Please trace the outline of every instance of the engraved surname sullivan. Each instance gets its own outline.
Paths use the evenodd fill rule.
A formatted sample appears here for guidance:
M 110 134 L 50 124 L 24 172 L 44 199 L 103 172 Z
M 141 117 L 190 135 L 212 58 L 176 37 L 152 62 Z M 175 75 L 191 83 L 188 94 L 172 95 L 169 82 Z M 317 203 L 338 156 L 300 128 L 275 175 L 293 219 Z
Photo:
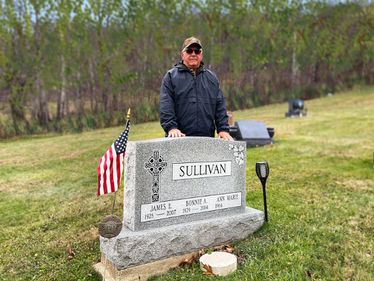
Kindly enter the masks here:
M 220 161 L 218 162 L 209 162 L 187 163 L 177 163 L 173 164 L 173 180 L 178 180 L 195 178 L 210 177 L 216 177 L 227 176 L 231 175 L 231 161 Z

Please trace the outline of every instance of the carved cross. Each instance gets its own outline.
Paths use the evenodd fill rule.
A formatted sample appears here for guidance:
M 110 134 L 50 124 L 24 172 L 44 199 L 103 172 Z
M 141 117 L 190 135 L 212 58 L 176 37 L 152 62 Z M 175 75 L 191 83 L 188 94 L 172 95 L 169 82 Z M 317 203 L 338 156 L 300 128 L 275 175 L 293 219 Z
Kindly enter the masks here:
M 154 151 L 153 155 L 149 158 L 148 162 L 145 163 L 145 167 L 153 177 L 152 190 L 152 202 L 158 202 L 160 199 L 159 193 L 160 185 L 160 175 L 161 173 L 167 165 L 167 162 L 164 162 L 163 158 L 160 155 L 159 151 Z

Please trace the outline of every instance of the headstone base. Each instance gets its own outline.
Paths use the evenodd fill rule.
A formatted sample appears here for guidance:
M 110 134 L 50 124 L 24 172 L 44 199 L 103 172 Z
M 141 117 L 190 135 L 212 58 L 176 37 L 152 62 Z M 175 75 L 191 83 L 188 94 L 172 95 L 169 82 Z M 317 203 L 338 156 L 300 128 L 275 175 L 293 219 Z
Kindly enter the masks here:
M 200 250 L 206 248 L 225 244 L 225 243 L 238 240 L 243 239 L 257 230 L 264 224 L 264 212 L 255 209 L 246 207 L 244 211 L 240 213 L 198 221 L 196 221 L 140 231 L 133 231 L 123 226 L 121 233 L 116 237 L 110 239 L 106 238 L 100 237 L 100 248 L 103 255 L 118 270 L 122 270 L 143 264 L 162 260 L 174 256 L 178 256 Z
M 144 281 L 151 277 L 156 275 L 160 275 L 165 273 L 171 269 L 179 266 L 183 261 L 191 259 L 199 253 L 194 252 L 161 260 L 121 270 L 117 270 L 112 264 L 111 262 L 106 259 L 103 254 L 101 258 L 101 262 L 94 265 L 94 270 L 101 275 L 103 281 Z

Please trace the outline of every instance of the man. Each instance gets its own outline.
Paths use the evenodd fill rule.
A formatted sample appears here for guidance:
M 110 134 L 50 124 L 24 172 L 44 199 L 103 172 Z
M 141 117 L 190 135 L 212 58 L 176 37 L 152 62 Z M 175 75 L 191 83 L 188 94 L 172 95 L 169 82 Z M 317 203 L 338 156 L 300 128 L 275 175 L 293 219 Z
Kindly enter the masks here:
M 194 37 L 190 37 L 185 40 L 182 46 L 181 53 L 181 61 L 166 73 L 163 79 L 160 92 L 160 119 L 161 125 L 168 137 L 201 136 L 213 137 L 216 129 L 219 138 L 226 140 L 233 140 L 229 133 L 228 117 L 222 91 L 220 90 L 218 78 L 213 72 L 205 68 L 202 61 L 203 57 L 203 49 L 200 40 Z

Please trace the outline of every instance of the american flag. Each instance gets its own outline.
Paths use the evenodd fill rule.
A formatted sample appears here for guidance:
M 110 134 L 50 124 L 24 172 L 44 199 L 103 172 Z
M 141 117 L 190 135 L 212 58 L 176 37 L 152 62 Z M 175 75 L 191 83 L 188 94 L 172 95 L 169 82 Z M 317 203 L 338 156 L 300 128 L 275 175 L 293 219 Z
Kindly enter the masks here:
M 117 191 L 120 185 L 121 181 L 121 177 L 123 170 L 123 164 L 126 148 L 130 126 L 130 121 L 128 118 L 125 129 L 114 143 L 110 147 L 102 157 L 99 164 L 97 168 L 98 178 L 98 187 L 97 196 L 110 193 Z

